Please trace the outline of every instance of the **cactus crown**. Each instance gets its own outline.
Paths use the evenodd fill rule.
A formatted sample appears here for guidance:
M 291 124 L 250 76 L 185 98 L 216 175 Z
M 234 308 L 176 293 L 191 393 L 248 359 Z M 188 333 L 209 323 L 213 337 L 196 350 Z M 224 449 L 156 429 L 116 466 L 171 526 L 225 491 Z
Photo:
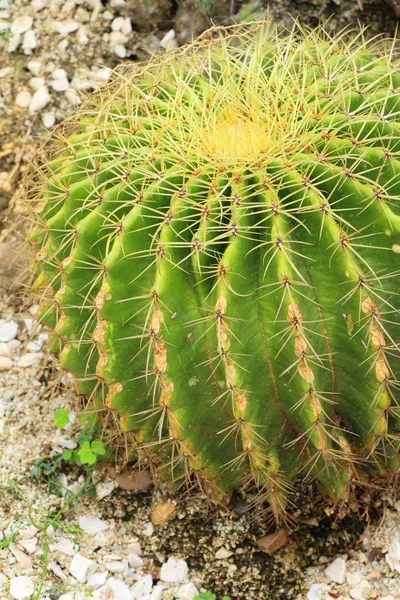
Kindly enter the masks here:
M 60 354 L 61 365 L 75 375 L 79 392 L 87 397 L 112 433 L 117 423 L 131 449 L 155 467 L 160 478 L 180 484 L 198 481 L 217 499 L 226 499 L 233 489 L 253 484 L 263 491 L 277 518 L 284 510 L 293 479 L 300 471 L 315 478 L 327 497 L 346 498 L 351 481 L 396 470 L 398 466 L 400 418 L 399 410 L 400 238 L 400 76 L 394 45 L 366 43 L 361 35 L 331 37 L 323 31 L 278 33 L 263 22 L 222 35 L 215 29 L 193 44 L 145 65 L 116 72 L 113 83 L 91 96 L 71 121 L 55 132 L 44 150 L 31 198 L 35 211 L 31 239 L 35 249 L 35 287 L 41 295 L 39 319 L 53 329 L 53 349 Z

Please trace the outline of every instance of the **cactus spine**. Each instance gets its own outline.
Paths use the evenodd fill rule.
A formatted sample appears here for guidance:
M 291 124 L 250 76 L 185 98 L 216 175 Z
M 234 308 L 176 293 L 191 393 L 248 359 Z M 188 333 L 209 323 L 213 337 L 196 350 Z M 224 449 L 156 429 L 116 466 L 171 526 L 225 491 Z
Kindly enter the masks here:
M 208 35 L 190 46 L 116 75 L 113 83 L 94 95 L 46 146 L 30 200 L 35 209 L 31 239 L 35 249 L 35 287 L 41 296 L 39 319 L 53 329 L 53 350 L 59 353 L 61 365 L 75 376 L 79 392 L 88 398 L 112 432 L 118 426 L 135 445 L 137 454 L 151 461 L 162 478 L 179 484 L 199 481 L 218 499 L 227 499 L 233 489 L 252 484 L 263 490 L 277 518 L 285 508 L 292 480 L 300 471 L 315 478 L 329 498 L 346 498 L 351 481 L 397 470 L 399 461 L 400 189 L 400 74 L 393 46 L 367 44 L 359 33 L 350 43 L 344 34 L 332 39 L 324 31 L 278 34 L 263 23 L 249 29 L 233 28 L 228 35 Z

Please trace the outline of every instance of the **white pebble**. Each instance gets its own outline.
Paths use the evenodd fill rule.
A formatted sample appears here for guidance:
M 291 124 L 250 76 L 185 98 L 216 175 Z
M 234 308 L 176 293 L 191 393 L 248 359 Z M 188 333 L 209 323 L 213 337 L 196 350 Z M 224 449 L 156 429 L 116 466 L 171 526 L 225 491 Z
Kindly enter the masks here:
M 1 21 L 0 19 L 0 31 L 4 31 L 9 29 L 9 23 L 6 21 Z
M 165 49 L 168 50 L 177 48 L 177 41 L 175 35 L 175 31 L 172 29 L 166 33 L 160 41 L 160 46 Z
M 105 67 L 104 68 L 100 68 L 96 70 L 92 71 L 91 75 L 96 81 L 103 82 L 108 80 L 111 74 L 111 70 L 109 68 Z
M 392 540 L 387 553 L 385 557 L 388 564 L 391 570 L 395 570 L 400 573 L 400 540 L 396 538 Z
M 32 100 L 32 96 L 30 92 L 25 90 L 20 92 L 19 92 L 16 97 L 16 104 L 21 108 L 27 108 Z
M 218 549 L 215 554 L 215 558 L 219 559 L 219 560 L 228 558 L 234 554 L 233 552 L 229 550 L 224 547 L 222 547 Z
M 32 16 L 27 15 L 23 15 L 15 18 L 11 25 L 11 33 L 15 35 L 16 34 L 22 34 L 31 29 L 33 22 Z
M 17 548 L 18 547 L 14 544 L 10 544 L 9 549 L 14 556 L 17 560 L 22 566 L 23 568 L 28 570 L 32 569 L 32 562 L 30 558 L 23 552 Z
M 91 574 L 87 581 L 88 585 L 93 588 L 97 588 L 103 586 L 106 582 L 108 576 L 108 572 L 107 571 Z
M 117 483 L 113 481 L 112 482 L 108 482 L 100 483 L 96 486 L 96 494 L 99 499 L 102 499 L 110 495 L 113 491 L 117 485 Z
M 93 536 L 100 532 L 108 529 L 109 525 L 97 517 L 91 517 L 83 516 L 79 518 L 79 525 L 82 530 L 85 531 L 88 535 Z
M 30 72 L 35 76 L 39 76 L 41 72 L 43 67 L 42 63 L 38 60 L 33 59 L 27 63 L 27 67 Z
M 47 1 L 48 0 L 31 0 L 31 7 L 37 12 L 38 12 L 46 7 Z
M 18 325 L 19 324 L 12 320 L 3 324 L 0 328 L 0 342 L 8 342 L 12 340 L 16 337 L 18 330 Z
M 45 85 L 45 78 L 43 77 L 39 77 L 35 76 L 30 79 L 29 82 L 30 87 L 36 91 Z M 34 321 L 35 320 L 31 319 L 24 319 L 25 323 L 27 321 L 31 321 L 33 327 Z
M 11 339 L 8 343 L 8 345 L 11 350 L 15 350 L 16 349 L 21 345 L 21 341 L 16 339 L 12 340 Z
M 325 570 L 325 574 L 328 579 L 336 583 L 341 584 L 345 582 L 346 568 L 346 561 L 342 558 L 336 558 L 333 562 L 329 564 Z
M 363 580 L 362 582 L 350 589 L 350 597 L 354 600 L 364 600 L 369 597 L 363 593 L 368 591 L 371 587 L 367 580 Z
M 85 583 L 90 576 L 97 570 L 98 566 L 96 562 L 85 557 L 78 553 L 74 555 L 69 568 L 69 572 L 77 581 L 81 583 Z
M 110 561 L 112 562 L 106 562 L 105 565 L 108 570 L 112 573 L 122 573 L 125 571 L 126 567 L 126 562 L 114 561 Z
M 81 104 L 81 100 L 79 95 L 76 90 L 70 88 L 65 92 L 65 96 L 72 106 L 77 106 Z
M 187 577 L 188 573 L 188 568 L 187 563 L 183 560 L 170 557 L 166 563 L 161 566 L 160 576 L 160 580 L 171 583 L 178 583 L 182 581 Z
M 39 361 L 43 358 L 44 354 L 41 352 L 29 352 L 31 353 L 26 353 L 22 355 L 17 364 L 18 367 L 25 368 L 30 367 L 34 365 L 34 363 Z
M 6 580 L 5 576 L 2 574 L 0 574 L 0 590 L 1 592 L 3 588 Z
M 130 591 L 127 585 L 123 582 L 115 579 L 111 577 L 108 581 L 108 585 L 112 593 L 110 600 L 131 600 L 132 598 Z
M 364 577 L 362 573 L 356 572 L 348 572 L 346 575 L 346 581 L 349 586 L 353 586 L 357 585 L 362 581 Z
M 3 342 L 0 342 L 0 356 L 10 356 L 10 349 L 7 343 Z
M 58 78 L 60 79 L 55 79 L 52 83 L 52 87 L 55 91 L 60 92 L 64 92 L 69 89 L 69 82 L 67 78 Z
M 115 54 L 120 58 L 125 58 L 127 54 L 127 51 L 125 47 L 121 44 L 116 44 L 113 49 Z
M 7 76 L 12 74 L 14 71 L 13 67 L 5 67 L 1 69 L 0 70 L 0 78 L 3 78 Z
M 152 536 L 154 532 L 154 527 L 150 520 L 144 528 L 142 532 L 143 535 L 147 537 L 151 537 Z
M 312 584 L 306 596 L 307 600 L 325 600 L 326 598 L 326 592 L 328 588 L 327 588 L 326 584 L 320 583 L 315 583 L 317 584 Z
M 22 600 L 26 598 L 30 598 L 33 594 L 34 590 L 34 584 L 31 578 L 27 576 L 16 577 L 10 580 L 10 593 L 12 597 L 17 600 Z
M 130 552 L 128 556 L 128 562 L 131 567 L 135 569 L 142 566 L 143 565 L 143 561 L 140 557 L 136 552 Z
M 134 600 L 140 600 L 144 596 L 145 596 L 151 592 L 153 585 L 153 580 L 151 575 L 146 575 L 139 580 L 131 589 L 131 595 Z
M 123 19 L 123 22 L 121 30 L 124 35 L 129 36 L 129 35 L 132 31 L 132 26 L 130 18 L 126 17 L 128 18 Z
M 51 98 L 47 87 L 43 86 L 36 91 L 33 97 L 29 106 L 29 112 L 33 113 L 37 112 L 44 108 L 51 100 Z
M 89 39 L 87 33 L 87 28 L 83 25 L 81 25 L 77 33 L 77 39 L 78 43 L 82 45 L 86 45 L 89 41 Z
M 29 54 L 33 53 L 31 51 L 35 49 L 37 45 L 35 30 L 30 30 L 26 32 L 25 33 L 23 37 L 22 46 L 25 53 L 25 54 Z
M 48 563 L 48 567 L 54 574 L 62 580 L 65 581 L 67 580 L 67 576 L 61 568 L 56 562 L 52 561 Z
M 194 600 L 195 597 L 199 595 L 199 592 L 195 585 L 191 582 L 189 582 L 179 588 L 176 594 L 177 599 L 180 600 Z
M 60 79 L 67 78 L 67 72 L 62 68 L 57 68 L 55 69 L 54 69 L 51 75 L 52 78 L 55 79 Z
M 62 35 L 66 35 L 75 31 L 79 28 L 79 23 L 72 19 L 68 19 L 70 20 L 60 21 L 55 23 L 55 27 L 56 31 Z
M 74 545 L 71 541 L 67 539 L 63 539 L 54 544 L 51 544 L 49 547 L 52 552 L 54 552 L 55 551 L 68 556 L 73 556 L 74 554 Z
M 116 17 L 118 18 L 114 18 L 111 24 L 111 27 L 112 31 L 121 31 L 122 25 L 123 27 L 124 18 L 122 17 Z
M 19 545 L 29 554 L 33 554 L 33 553 L 36 549 L 38 542 L 38 538 L 34 537 L 32 538 L 19 540 Z

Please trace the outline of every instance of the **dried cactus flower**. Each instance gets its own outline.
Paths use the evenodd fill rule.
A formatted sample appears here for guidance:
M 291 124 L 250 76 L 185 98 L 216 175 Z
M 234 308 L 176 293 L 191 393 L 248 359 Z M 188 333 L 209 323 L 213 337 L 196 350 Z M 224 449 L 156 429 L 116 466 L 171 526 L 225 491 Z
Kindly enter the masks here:
M 74 375 L 79 392 L 88 399 L 111 436 L 123 430 L 127 445 L 139 459 L 149 461 L 161 479 L 178 486 L 198 481 L 215 500 L 226 501 L 234 489 L 257 486 L 279 520 L 286 508 L 295 476 L 302 473 L 316 479 L 326 498 L 346 498 L 352 483 L 399 469 L 400 182 L 400 72 L 394 43 L 367 43 L 361 34 L 330 36 L 325 31 L 303 32 L 298 26 L 283 35 L 263 22 L 221 31 L 215 28 L 195 43 L 139 66 L 134 64 L 114 74 L 113 81 L 92 95 L 43 149 L 29 200 L 34 210 L 31 241 L 35 249 L 34 286 L 41 298 L 38 319 L 53 330 L 52 345 L 63 367 Z

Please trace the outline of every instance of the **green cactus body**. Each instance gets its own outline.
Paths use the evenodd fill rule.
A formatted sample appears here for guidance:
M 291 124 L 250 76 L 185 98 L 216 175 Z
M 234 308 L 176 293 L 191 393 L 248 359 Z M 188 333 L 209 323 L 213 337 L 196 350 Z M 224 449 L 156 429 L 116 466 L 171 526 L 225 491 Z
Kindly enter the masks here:
M 398 469 L 399 446 L 400 204 L 400 75 L 393 48 L 369 45 L 359 37 L 351 43 L 321 32 L 278 35 L 262 23 L 247 29 L 233 28 L 229 35 L 210 36 L 139 68 L 132 67 L 116 76 L 113 83 L 94 95 L 46 148 L 34 191 L 35 222 L 31 238 L 35 248 L 35 287 L 41 295 L 39 319 L 53 329 L 53 349 L 60 353 L 61 365 L 75 376 L 80 393 L 88 397 L 111 430 L 129 431 L 139 456 L 151 460 L 162 478 L 179 485 L 197 480 L 217 499 L 228 499 L 233 489 L 254 484 L 264 491 L 277 517 L 285 507 L 293 478 L 301 471 L 317 480 L 326 496 L 345 499 L 351 481 Z

